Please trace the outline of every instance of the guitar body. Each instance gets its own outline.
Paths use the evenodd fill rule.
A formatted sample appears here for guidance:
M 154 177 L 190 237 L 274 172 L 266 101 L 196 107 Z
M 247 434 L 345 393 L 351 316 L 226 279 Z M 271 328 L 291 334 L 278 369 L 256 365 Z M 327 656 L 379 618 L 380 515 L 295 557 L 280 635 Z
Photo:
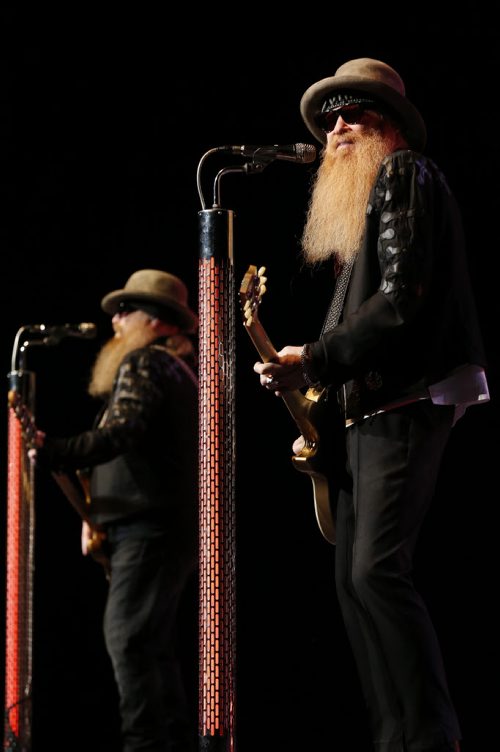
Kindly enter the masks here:
M 282 397 L 299 430 L 304 442 L 300 451 L 292 457 L 292 463 L 296 469 L 309 475 L 312 481 L 315 513 L 318 526 L 325 540 L 332 544 L 336 542 L 335 522 L 332 507 L 329 480 L 324 468 L 330 465 L 330 458 L 326 461 L 324 447 L 320 434 L 320 426 L 330 417 L 326 406 L 327 398 L 327 390 L 311 388 L 304 395 L 299 389 L 283 392 Z M 265 288 L 264 268 L 257 270 L 257 266 L 249 266 L 240 288 L 240 301 L 244 315 L 244 325 L 263 361 L 268 362 L 277 357 L 277 353 L 260 323 L 257 313 Z M 330 425 L 324 435 L 329 435 Z
M 307 422 L 318 428 L 318 437 L 311 440 L 307 439 L 303 434 L 304 444 L 301 450 L 291 458 L 293 466 L 299 471 L 307 474 L 312 479 L 314 510 L 318 526 L 324 538 L 331 544 L 335 544 L 336 536 L 333 512 L 331 504 L 330 485 L 325 470 L 328 461 L 325 455 L 324 437 L 320 441 L 320 432 L 322 437 L 327 433 L 320 430 L 327 414 L 326 399 L 326 390 L 319 391 L 311 388 L 304 396 L 302 419 L 307 417 Z

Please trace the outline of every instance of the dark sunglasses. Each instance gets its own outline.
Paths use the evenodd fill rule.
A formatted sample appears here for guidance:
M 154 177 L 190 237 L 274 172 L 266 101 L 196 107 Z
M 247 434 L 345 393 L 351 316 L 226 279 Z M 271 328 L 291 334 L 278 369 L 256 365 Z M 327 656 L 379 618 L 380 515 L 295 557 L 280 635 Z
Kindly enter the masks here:
M 361 123 L 365 112 L 371 108 L 361 104 L 354 104 L 342 107 L 338 109 L 322 113 L 319 116 L 317 122 L 319 126 L 325 133 L 329 133 L 335 129 L 339 117 L 341 117 L 345 123 L 352 125 Z
M 137 310 L 137 307 L 130 303 L 123 301 L 121 301 L 118 305 L 117 312 L 118 314 L 123 315 L 127 315 Z

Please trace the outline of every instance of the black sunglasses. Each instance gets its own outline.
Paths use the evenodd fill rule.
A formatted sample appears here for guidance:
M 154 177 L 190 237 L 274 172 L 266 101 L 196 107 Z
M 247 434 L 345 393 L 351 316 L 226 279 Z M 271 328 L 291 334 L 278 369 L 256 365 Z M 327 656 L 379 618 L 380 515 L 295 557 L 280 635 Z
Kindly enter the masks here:
M 117 308 L 117 313 L 118 313 L 122 315 L 127 315 L 137 310 L 137 307 L 130 303 L 124 301 L 120 301 Z
M 353 104 L 351 105 L 347 105 L 338 109 L 320 113 L 317 122 L 318 126 L 326 133 L 333 131 L 336 126 L 339 117 L 341 117 L 345 123 L 352 125 L 361 123 L 364 115 L 367 110 L 371 110 L 373 109 L 362 104 Z

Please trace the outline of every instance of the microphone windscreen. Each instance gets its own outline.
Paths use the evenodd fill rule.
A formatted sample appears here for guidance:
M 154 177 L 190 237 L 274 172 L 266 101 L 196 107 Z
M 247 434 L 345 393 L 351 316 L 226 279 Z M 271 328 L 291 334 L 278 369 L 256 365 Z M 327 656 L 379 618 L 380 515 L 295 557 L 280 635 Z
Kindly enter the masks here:
M 91 339 L 96 337 L 97 333 L 97 329 L 96 324 L 89 322 L 84 322 L 79 324 L 78 328 L 81 335 L 85 338 Z
M 315 146 L 311 144 L 297 143 L 296 146 L 296 152 L 301 162 L 306 163 L 311 163 L 316 159 L 317 151 Z

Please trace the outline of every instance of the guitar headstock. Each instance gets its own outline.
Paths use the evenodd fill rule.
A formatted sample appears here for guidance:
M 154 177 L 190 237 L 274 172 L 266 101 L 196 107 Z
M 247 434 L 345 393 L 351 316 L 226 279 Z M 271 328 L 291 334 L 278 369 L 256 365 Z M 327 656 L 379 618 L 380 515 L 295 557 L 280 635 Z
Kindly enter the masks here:
M 11 388 L 8 393 L 8 405 L 14 412 L 21 426 L 23 437 L 29 446 L 34 448 L 37 430 L 32 413 L 24 403 L 18 391 Z
M 258 269 L 255 265 L 250 265 L 247 270 L 242 281 L 239 292 L 240 302 L 244 319 L 244 325 L 248 327 L 253 323 L 258 320 L 258 308 L 261 302 L 263 296 L 266 291 L 266 287 L 267 277 L 265 276 L 266 268 L 263 266 Z

